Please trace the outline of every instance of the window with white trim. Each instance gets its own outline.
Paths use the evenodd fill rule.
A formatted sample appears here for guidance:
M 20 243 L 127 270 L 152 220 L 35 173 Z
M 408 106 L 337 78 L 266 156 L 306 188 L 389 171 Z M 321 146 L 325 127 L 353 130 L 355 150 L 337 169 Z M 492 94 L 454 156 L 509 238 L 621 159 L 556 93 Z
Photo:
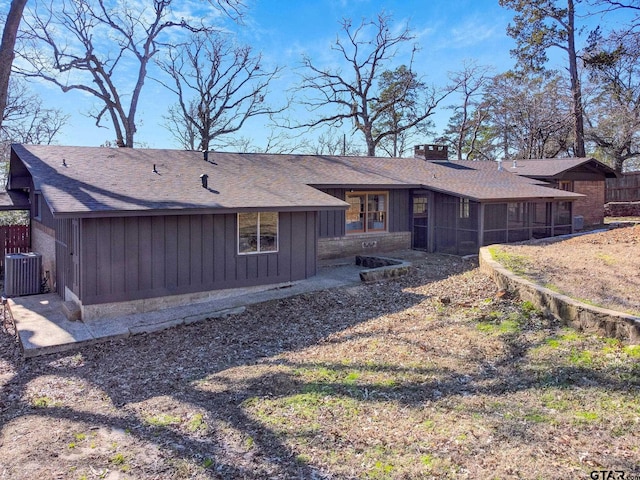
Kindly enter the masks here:
M 238 254 L 272 253 L 278 251 L 278 223 L 279 217 L 277 212 L 248 212 L 248 213 L 237 213 L 238 231 Z
M 385 192 L 350 192 L 346 194 L 346 201 L 350 206 L 346 213 L 346 233 L 385 232 L 388 227 L 387 221 L 388 199 L 388 194 Z

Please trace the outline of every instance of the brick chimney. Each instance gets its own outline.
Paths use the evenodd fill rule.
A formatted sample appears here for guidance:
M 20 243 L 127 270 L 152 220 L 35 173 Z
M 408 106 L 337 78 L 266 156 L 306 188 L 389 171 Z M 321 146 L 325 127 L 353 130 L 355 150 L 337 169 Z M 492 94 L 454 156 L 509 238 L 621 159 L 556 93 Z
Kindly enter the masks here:
M 416 145 L 414 148 L 414 157 L 423 157 L 427 160 L 448 160 L 448 145 L 427 144 L 425 145 Z

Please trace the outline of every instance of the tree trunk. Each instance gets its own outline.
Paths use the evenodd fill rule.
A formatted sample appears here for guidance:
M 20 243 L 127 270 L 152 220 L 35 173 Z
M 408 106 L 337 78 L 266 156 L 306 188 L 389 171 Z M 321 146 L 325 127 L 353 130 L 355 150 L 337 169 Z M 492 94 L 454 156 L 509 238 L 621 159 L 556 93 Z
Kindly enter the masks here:
M 575 140 L 574 153 L 575 157 L 585 157 L 584 121 L 581 94 L 581 89 L 577 66 L 577 59 L 575 47 L 575 36 L 574 19 L 575 15 L 574 6 L 574 0 L 568 0 L 568 47 L 569 63 L 570 83 L 573 101 L 574 131 Z
M 361 130 L 364 134 L 367 147 L 367 156 L 375 156 L 376 144 L 372 134 L 370 126 L 366 125 L 363 129 L 362 127 Z
M 7 103 L 9 82 L 12 64 L 14 57 L 14 51 L 17 34 L 22 17 L 23 11 L 26 4 L 27 0 L 12 0 L 9 12 L 6 21 L 0 46 L 0 127 L 4 118 L 4 113 Z
M 367 155 L 372 157 L 375 156 L 375 152 L 376 148 L 374 143 L 371 141 L 367 140 Z

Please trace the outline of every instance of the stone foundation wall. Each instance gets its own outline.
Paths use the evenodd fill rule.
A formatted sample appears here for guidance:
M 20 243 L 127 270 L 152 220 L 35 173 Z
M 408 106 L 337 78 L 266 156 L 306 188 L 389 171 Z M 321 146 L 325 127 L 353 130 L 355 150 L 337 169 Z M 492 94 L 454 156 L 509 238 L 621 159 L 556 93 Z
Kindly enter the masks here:
M 187 294 L 169 295 L 162 297 L 88 305 L 82 305 L 77 297 L 67 288 L 66 293 L 66 300 L 80 305 L 82 320 L 86 322 L 103 318 L 114 318 L 137 314 L 149 313 L 155 315 L 161 315 L 159 312 L 178 307 L 182 307 L 182 314 L 188 316 L 190 310 L 197 309 L 194 305 L 206 302 L 211 302 L 237 296 L 239 290 L 249 291 L 253 293 L 292 286 L 291 281 L 281 283 L 261 285 L 251 287 L 246 287 L 216 290 Z
M 373 255 L 390 251 L 407 249 L 411 248 L 411 232 L 395 232 L 393 233 L 348 235 L 344 237 L 324 238 L 318 239 L 318 260 L 348 257 L 358 255 Z
M 605 205 L 605 216 L 620 217 L 640 216 L 640 201 L 638 202 L 610 202 Z

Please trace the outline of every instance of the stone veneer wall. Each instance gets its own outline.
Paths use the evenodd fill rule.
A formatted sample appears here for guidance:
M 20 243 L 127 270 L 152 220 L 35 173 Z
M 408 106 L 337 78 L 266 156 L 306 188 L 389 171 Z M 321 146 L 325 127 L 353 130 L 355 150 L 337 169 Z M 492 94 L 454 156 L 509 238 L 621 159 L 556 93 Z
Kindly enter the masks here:
M 584 217 L 584 226 L 600 225 L 604 223 L 605 181 L 574 181 L 574 192 L 583 194 L 587 196 L 574 201 L 574 216 L 579 215 Z
M 396 232 L 392 233 L 372 234 L 355 234 L 342 237 L 326 238 L 319 238 L 317 247 L 318 255 L 319 260 L 354 256 L 355 255 L 369 255 L 411 248 L 411 232 Z
M 31 223 L 31 251 L 42 254 L 42 275 L 44 276 L 47 271 L 49 272 L 49 287 L 51 291 L 55 290 L 56 275 L 55 246 L 55 231 L 32 218 Z

